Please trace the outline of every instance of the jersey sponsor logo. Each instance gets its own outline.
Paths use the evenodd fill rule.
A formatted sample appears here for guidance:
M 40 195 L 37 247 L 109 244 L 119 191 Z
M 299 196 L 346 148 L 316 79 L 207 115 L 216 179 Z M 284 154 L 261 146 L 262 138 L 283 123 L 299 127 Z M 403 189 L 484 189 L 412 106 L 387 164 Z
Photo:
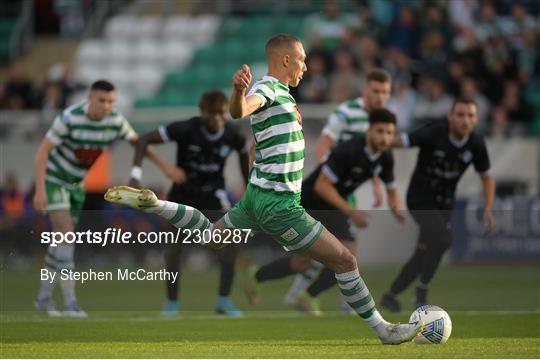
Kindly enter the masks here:
M 281 235 L 281 239 L 282 238 L 286 241 L 291 241 L 298 237 L 299 235 L 299 234 L 295 229 L 291 227 L 291 228 Z
M 302 125 L 302 116 L 300 111 L 297 105 L 295 105 L 294 108 L 297 114 L 297 119 L 300 125 Z
M 223 158 L 226 158 L 229 154 L 231 150 L 231 148 L 227 145 L 222 145 L 219 150 L 219 156 Z
M 468 150 L 466 150 L 466 151 L 460 154 L 459 155 L 459 156 L 464 163 L 468 163 L 472 160 L 473 156 L 472 152 Z
M 196 152 L 200 152 L 201 151 L 201 147 L 197 145 L 190 144 L 188 147 L 188 150 Z
M 102 149 L 89 149 L 79 148 L 74 151 L 75 156 L 80 163 L 86 168 L 90 168 L 92 164 L 96 161 L 103 151 Z

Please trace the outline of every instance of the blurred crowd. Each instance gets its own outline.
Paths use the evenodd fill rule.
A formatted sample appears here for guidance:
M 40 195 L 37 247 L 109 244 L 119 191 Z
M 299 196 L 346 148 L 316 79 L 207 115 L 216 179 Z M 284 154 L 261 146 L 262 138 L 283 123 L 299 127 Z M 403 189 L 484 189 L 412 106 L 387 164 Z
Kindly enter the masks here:
M 527 92 L 540 91 L 540 53 L 539 38 L 540 32 L 539 1 L 473 0 L 427 1 L 416 0 L 396 1 L 361 0 L 358 13 L 343 12 L 340 8 L 341 1 L 326 0 L 321 13 L 313 15 L 306 21 L 306 36 L 309 50 L 307 62 L 308 71 L 298 90 L 299 101 L 316 103 L 331 102 L 337 103 L 359 96 L 365 74 L 374 67 L 383 67 L 393 75 L 393 93 L 388 106 L 397 113 L 400 129 L 407 129 L 426 121 L 444 117 L 456 96 L 465 95 L 476 99 L 480 115 L 479 132 L 494 136 L 506 136 L 524 133 L 533 118 L 533 107 L 527 100 Z
M 410 129 L 430 120 L 444 118 L 450 107 L 454 97 L 463 95 L 474 98 L 478 104 L 479 118 L 478 131 L 488 136 L 503 137 L 526 134 L 534 119 L 538 122 L 540 118 L 534 110 L 539 108 L 540 94 L 540 3 L 536 0 L 399 0 L 393 1 L 367 0 L 347 1 L 359 10 L 351 11 L 340 8 L 347 0 L 321 0 L 321 11 L 305 18 L 305 33 L 308 71 L 298 89 L 294 89 L 298 101 L 305 103 L 338 103 L 358 96 L 365 81 L 364 75 L 373 67 L 384 67 L 393 76 L 393 91 L 388 105 L 397 115 L 400 130 Z M 85 87 L 74 80 L 71 67 L 58 64 L 51 68 L 44 84 L 37 86 L 26 75 L 23 67 L 16 62 L 10 69 L 8 80 L 0 86 L 0 109 L 41 109 L 52 114 L 69 104 L 69 97 Z
M 24 67 L 21 63 L 16 62 L 10 67 L 7 81 L 0 86 L 0 109 L 17 110 L 40 109 L 47 111 L 49 108 L 55 112 L 69 104 L 70 97 L 78 91 L 85 88 L 85 85 L 79 83 L 73 78 L 72 67 L 62 64 L 56 64 L 51 67 L 44 82 L 40 86 L 30 79 Z

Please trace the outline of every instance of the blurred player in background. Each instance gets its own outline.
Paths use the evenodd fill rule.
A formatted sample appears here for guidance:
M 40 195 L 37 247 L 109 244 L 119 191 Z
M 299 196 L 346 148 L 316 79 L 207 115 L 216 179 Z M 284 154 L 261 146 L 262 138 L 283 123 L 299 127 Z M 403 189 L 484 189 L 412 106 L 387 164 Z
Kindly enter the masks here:
M 202 95 L 199 105 L 201 115 L 185 121 L 177 121 L 142 136 L 137 142 L 132 177 L 135 181 L 130 184 L 137 187 L 142 175 L 141 165 L 145 149 L 148 145 L 173 141 L 177 143 L 177 156 L 176 165 L 183 176 L 173 184 L 168 196 L 169 201 L 185 204 L 200 209 L 212 221 L 217 221 L 231 206 L 225 188 L 224 171 L 225 161 L 234 149 L 240 156 L 241 172 L 247 184 L 248 168 L 248 158 L 245 138 L 234 126 L 227 122 L 228 100 L 222 92 L 212 90 Z M 234 245 L 218 251 L 221 274 L 216 312 L 230 316 L 241 316 L 242 314 L 229 298 L 234 276 L 234 269 L 237 250 Z M 167 281 L 167 300 L 162 314 L 168 316 L 177 316 L 180 307 L 179 294 L 179 280 L 175 281 Z M 167 271 L 179 274 L 183 242 L 176 244 L 168 244 L 165 253 L 166 267 Z
M 242 199 L 216 223 L 212 223 L 197 209 L 181 204 L 160 200 L 149 190 L 140 190 L 122 186 L 110 188 L 105 196 L 108 201 L 119 203 L 161 216 L 179 228 L 211 232 L 207 238 L 210 246 L 226 246 L 217 238 L 228 229 L 247 229 L 266 232 L 287 251 L 300 252 L 325 264 L 334 271 L 340 289 L 356 312 L 377 334 L 383 344 L 398 344 L 412 340 L 424 326 L 416 322 L 408 324 L 391 324 L 382 318 L 368 289 L 359 273 L 355 256 L 318 221 L 311 217 L 300 204 L 305 143 L 302 128 L 302 118 L 294 98 L 290 95 L 289 86 L 297 87 L 307 69 L 305 63 L 305 51 L 299 39 L 286 34 L 278 34 L 268 41 L 265 48 L 268 64 L 268 74 L 255 83 L 248 93 L 252 77 L 249 67 L 245 64 L 233 75 L 233 86 L 229 110 L 234 119 L 249 116 L 256 143 L 255 149 L 256 159 L 250 174 L 248 187 Z
M 327 123 L 323 129 L 316 146 L 316 155 L 319 163 L 323 163 L 333 147 L 356 136 L 364 136 L 369 126 L 369 113 L 377 109 L 383 108 L 390 97 L 391 89 L 391 77 L 388 72 L 379 68 L 370 71 L 366 77 L 367 82 L 363 88 L 361 97 L 346 101 L 339 105 L 329 117 Z M 285 303 L 292 306 L 296 305 L 298 295 L 310 285 L 322 268 L 322 264 L 316 261 L 312 261 L 308 268 L 297 275 L 284 298 Z M 382 206 L 383 196 L 381 182 L 377 175 L 373 177 L 374 208 Z M 354 192 L 351 192 L 347 198 L 351 206 L 355 209 L 356 203 Z M 353 312 L 343 298 L 341 307 L 344 312 Z M 353 254 L 357 251 L 352 248 Z
M 428 303 L 427 295 L 429 283 L 432 279 L 446 250 L 450 247 L 452 240 L 449 222 L 454 204 L 457 184 L 471 162 L 480 176 L 482 183 L 485 202 L 483 217 L 486 231 L 490 231 L 493 224 L 492 208 L 495 194 L 495 182 L 490 173 L 490 163 L 484 139 L 474 131 L 478 121 L 477 108 L 475 101 L 467 98 L 457 98 L 454 103 L 446 121 L 431 123 L 409 133 L 404 133 L 396 140 L 397 146 L 412 147 L 419 147 L 418 160 L 408 188 L 407 199 L 408 208 L 420 229 L 417 248 L 389 289 L 380 303 L 391 311 L 398 312 L 401 308 L 396 296 L 405 290 L 415 279 L 419 279 L 416 287 L 414 304 L 415 308 Z
M 349 220 L 359 227 L 366 227 L 365 214 L 351 206 L 347 199 L 359 186 L 374 176 L 379 176 L 386 185 L 389 207 L 399 221 L 403 222 L 403 217 L 399 214 L 400 204 L 399 196 L 394 185 L 393 166 L 394 162 L 390 147 L 395 136 L 396 119 L 393 113 L 385 109 L 375 109 L 369 113 L 369 126 L 365 136 L 359 135 L 334 147 L 327 159 L 303 182 L 301 205 L 315 216 L 319 214 L 325 226 L 354 254 L 354 238 L 350 232 Z M 258 284 L 265 281 L 276 279 L 298 272 L 299 263 L 306 262 L 304 255 L 295 255 L 291 257 L 283 257 L 250 273 L 246 286 L 246 294 L 250 303 L 259 303 L 259 294 Z M 326 266 L 315 280 L 297 296 L 295 303 L 303 311 L 316 316 L 321 314 L 316 298 L 320 293 L 336 284 L 336 279 L 333 271 Z
M 52 225 L 52 231 L 65 233 L 73 231 L 80 211 L 84 205 L 85 193 L 82 183 L 87 172 L 103 151 L 109 148 L 117 139 L 124 139 L 134 144 L 138 136 L 123 115 L 115 108 L 116 100 L 116 89 L 110 82 L 103 80 L 92 83 L 87 101 L 67 108 L 57 116 L 37 150 L 35 161 L 35 193 L 33 202 L 36 209 L 47 211 Z M 52 298 L 55 283 L 48 280 L 42 280 L 35 306 L 39 310 L 44 310 L 51 316 L 87 317 L 87 313 L 80 308 L 76 298 L 74 280 L 59 280 L 64 300 L 64 313 L 58 312 Z M 58 272 L 63 269 L 74 270 L 74 244 L 61 243 L 56 246 L 49 245 L 45 257 L 45 266 L 49 271 Z M 164 171 L 174 176 L 175 172 L 174 167 L 158 158 L 149 148 L 146 154 Z

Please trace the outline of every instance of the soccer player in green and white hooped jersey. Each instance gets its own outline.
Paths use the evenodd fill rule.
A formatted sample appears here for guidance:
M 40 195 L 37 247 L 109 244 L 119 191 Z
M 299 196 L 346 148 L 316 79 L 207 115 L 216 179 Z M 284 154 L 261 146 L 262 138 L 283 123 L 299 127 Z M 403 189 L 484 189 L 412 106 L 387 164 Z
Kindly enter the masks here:
M 349 140 L 356 136 L 364 136 L 369 126 L 369 114 L 372 110 L 383 108 L 390 97 L 391 87 L 391 77 L 388 72 L 380 68 L 376 68 L 368 72 L 365 85 L 362 90 L 362 96 L 342 102 L 329 117 L 327 123 L 324 127 L 316 145 L 316 155 L 319 163 L 323 163 L 334 146 Z M 316 279 L 323 265 L 316 261 L 304 262 L 297 263 L 298 268 L 305 268 L 302 272 L 295 276 L 293 283 L 284 298 L 285 303 L 292 306 L 296 304 L 299 295 Z M 381 182 L 378 176 L 372 178 L 375 200 L 374 207 L 382 206 L 383 198 Z M 352 207 L 356 208 L 355 194 L 350 194 L 347 199 Z M 351 252 L 356 253 L 355 242 L 345 242 Z M 345 312 L 353 312 L 343 299 L 341 308 Z
M 87 101 L 67 108 L 58 115 L 37 150 L 35 164 L 35 193 L 33 201 L 35 209 L 48 212 L 54 232 L 72 232 L 78 215 L 84 204 L 85 194 L 82 182 L 88 170 L 99 156 L 117 140 L 124 139 L 134 143 L 138 136 L 124 117 L 115 109 L 116 93 L 114 86 L 109 81 L 99 80 L 92 84 Z M 79 307 L 75 294 L 75 285 L 73 280 L 60 280 L 64 301 L 65 313 L 57 311 L 52 298 L 54 283 L 47 280 L 42 280 L 35 306 L 38 310 L 45 310 L 50 316 L 60 316 L 85 317 L 88 315 Z M 49 246 L 45 256 L 45 264 L 49 271 L 59 272 L 61 269 L 74 269 L 74 244 L 58 244 L 58 246 Z M 151 149 L 146 153 L 163 171 L 173 177 L 178 175 L 175 167 L 159 159 Z
M 120 203 L 163 216 L 176 227 L 203 230 L 210 229 L 214 235 L 228 228 L 247 228 L 257 231 L 263 231 L 270 235 L 288 251 L 300 252 L 325 264 L 335 272 L 339 287 L 351 306 L 376 332 L 384 344 L 397 344 L 409 341 L 421 330 L 423 324 L 391 324 L 385 321 L 377 310 L 370 292 L 360 276 L 354 255 L 318 221 L 309 216 L 300 204 L 304 154 L 304 140 L 302 130 L 302 119 L 295 102 L 289 92 L 289 86 L 297 86 L 306 70 L 304 48 L 298 39 L 286 34 L 278 34 L 268 41 L 265 48 L 268 62 L 268 75 L 255 84 L 252 90 L 246 95 L 252 76 L 249 68 L 246 64 L 234 74 L 230 110 L 233 119 L 251 115 L 251 122 L 256 141 L 256 159 L 252 169 L 248 187 L 242 199 L 224 217 L 213 224 L 198 210 L 188 206 L 160 200 L 149 190 L 139 190 L 123 186 L 110 188 L 105 197 L 109 201 Z M 210 246 L 225 246 L 212 237 Z

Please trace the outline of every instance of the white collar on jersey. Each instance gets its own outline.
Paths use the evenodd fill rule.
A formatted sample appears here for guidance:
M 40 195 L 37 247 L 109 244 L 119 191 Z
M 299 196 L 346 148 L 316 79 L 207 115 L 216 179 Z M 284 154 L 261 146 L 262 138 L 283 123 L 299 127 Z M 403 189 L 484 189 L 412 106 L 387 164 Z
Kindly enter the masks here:
M 364 151 L 369 160 L 372 162 L 376 161 L 381 155 L 381 152 L 372 153 L 367 144 L 364 147 Z
M 268 81 L 281 82 L 278 79 L 272 76 L 268 75 L 264 75 L 262 78 L 262 80 Z
M 448 138 L 449 136 L 449 142 L 450 140 L 451 144 L 458 148 L 460 148 L 464 146 L 467 142 L 468 141 L 470 136 L 468 135 L 463 138 L 464 139 L 459 140 L 457 139 L 449 133 Z
M 356 97 L 356 100 L 359 106 L 363 109 L 365 109 L 364 101 L 362 97 L 358 97 L 357 99 Z
M 226 128 L 223 128 L 219 131 L 218 132 L 213 134 L 207 131 L 205 127 L 204 129 L 204 126 L 201 126 L 201 130 L 205 138 L 209 141 L 214 142 L 218 140 L 223 136 L 225 129 Z

